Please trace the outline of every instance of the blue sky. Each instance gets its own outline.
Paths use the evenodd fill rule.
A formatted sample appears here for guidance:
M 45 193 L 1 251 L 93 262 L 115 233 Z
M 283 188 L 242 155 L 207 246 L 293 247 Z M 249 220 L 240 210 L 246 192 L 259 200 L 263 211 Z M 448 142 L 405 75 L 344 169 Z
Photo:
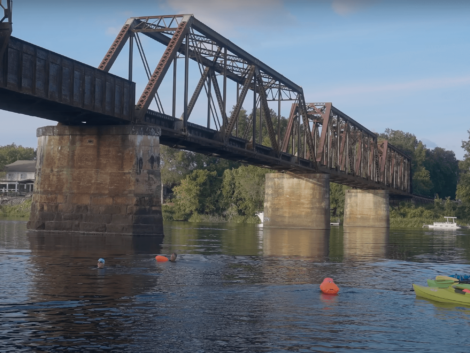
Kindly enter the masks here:
M 382 132 L 387 127 L 413 133 L 430 147 L 437 146 L 453 150 L 458 158 L 462 158 L 461 140 L 467 140 L 470 127 L 469 99 L 470 94 L 470 1 L 313 0 L 308 1 L 256 0 L 225 1 L 221 0 L 160 0 L 133 1 L 15 0 L 12 35 L 97 67 L 118 31 L 128 17 L 180 13 L 190 13 L 302 87 L 308 102 L 331 101 L 335 106 L 373 131 Z M 0 111 L 0 145 L 15 143 L 33 147 L 37 144 L 35 133 L 37 127 L 55 123 L 36 118 Z M 149 41 L 143 41 L 153 70 L 159 59 L 163 48 L 154 47 Z M 127 60 L 120 58 L 112 69 L 113 73 L 126 77 Z M 143 72 L 135 72 L 138 96 L 146 82 Z M 195 109 L 195 122 L 206 114 L 201 109 Z M 162 100 L 167 101 L 169 96 L 162 92 Z

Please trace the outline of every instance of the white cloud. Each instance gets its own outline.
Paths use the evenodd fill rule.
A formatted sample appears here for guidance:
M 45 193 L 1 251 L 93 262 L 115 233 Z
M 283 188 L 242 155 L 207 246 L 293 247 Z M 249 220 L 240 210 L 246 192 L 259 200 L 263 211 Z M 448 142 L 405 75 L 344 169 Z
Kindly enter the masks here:
M 466 85 L 470 85 L 470 76 L 465 76 L 461 77 L 448 77 L 432 78 L 389 84 L 356 85 L 352 86 L 342 86 L 329 90 L 325 90 L 321 91 L 322 96 L 340 96 L 361 95 L 370 93 L 387 92 L 421 91 L 432 89 L 438 89 L 461 86 Z
M 106 35 L 116 37 L 114 36 L 118 36 L 117 35 L 121 29 L 121 27 L 108 27 L 106 30 Z
M 206 24 L 213 29 L 225 35 L 229 32 L 232 36 L 238 29 L 247 28 L 255 28 L 259 30 L 276 28 L 276 30 L 282 30 L 282 26 L 295 24 L 296 19 L 286 8 L 281 0 L 195 0 L 191 1 L 183 0 L 165 0 L 162 7 L 171 9 L 178 13 L 187 14 L 193 14 L 197 19 Z
M 374 4 L 377 0 L 332 0 L 332 9 L 338 14 L 344 16 L 354 13 Z

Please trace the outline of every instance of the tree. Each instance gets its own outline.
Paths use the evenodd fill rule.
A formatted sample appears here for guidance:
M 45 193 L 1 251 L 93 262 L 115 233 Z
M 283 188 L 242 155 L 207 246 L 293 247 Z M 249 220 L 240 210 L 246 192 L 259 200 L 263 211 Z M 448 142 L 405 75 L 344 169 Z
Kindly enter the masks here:
M 226 170 L 224 174 L 222 190 L 225 207 L 228 209 L 229 217 L 237 215 L 244 216 L 253 216 L 258 211 L 262 211 L 264 206 L 265 182 L 265 175 L 270 172 L 269 170 L 253 166 L 242 166 L 236 169 Z
M 431 180 L 433 185 L 431 192 L 433 195 L 437 195 L 441 198 L 445 198 L 450 197 L 451 199 L 455 199 L 457 185 L 459 173 L 459 165 L 457 160 L 453 151 L 446 150 L 439 147 L 437 147 L 432 150 L 427 149 L 424 163 L 424 167 L 429 171 Z
M 180 185 L 174 188 L 176 213 L 179 215 L 178 219 L 186 219 L 195 214 L 216 214 L 221 212 L 221 187 L 222 181 L 220 177 L 218 177 L 216 171 L 200 170 L 194 170 L 183 179 Z
M 343 185 L 330 182 L 330 208 L 333 212 L 332 216 L 337 217 L 342 217 L 344 214 L 345 190 L 350 189 L 350 187 Z
M 383 133 L 379 135 L 379 137 L 387 140 L 393 145 L 404 151 L 404 152 L 413 157 L 414 154 L 419 142 L 414 134 L 409 133 L 399 130 L 395 130 L 387 128 Z
M 2 171 L 6 165 L 10 164 L 18 160 L 31 160 L 35 159 L 36 154 L 34 148 L 24 147 L 20 145 L 18 147 L 15 143 L 3 146 L 0 146 L 0 171 Z
M 470 204 L 470 130 L 468 130 L 469 136 L 469 141 L 462 141 L 462 147 L 465 151 L 464 158 L 463 160 L 459 162 L 460 176 L 459 181 L 457 186 L 457 190 L 456 194 L 459 199 L 466 204 Z
M 205 169 L 209 171 L 214 171 L 221 177 L 226 169 L 239 166 L 238 163 L 214 157 L 207 156 L 193 152 L 179 149 L 175 149 L 170 147 L 161 145 L 160 152 L 161 162 L 160 164 L 162 183 L 168 186 L 172 186 L 180 184 L 183 179 L 194 170 L 201 169 Z
M 379 137 L 387 140 L 394 146 L 402 150 L 412 158 L 412 166 L 411 166 L 413 177 L 412 179 L 413 193 L 424 196 L 433 197 L 432 191 L 433 185 L 430 174 L 424 165 L 426 158 L 426 146 L 420 141 L 418 141 L 415 135 L 398 130 L 393 130 L 387 128 L 384 133 L 380 134 Z

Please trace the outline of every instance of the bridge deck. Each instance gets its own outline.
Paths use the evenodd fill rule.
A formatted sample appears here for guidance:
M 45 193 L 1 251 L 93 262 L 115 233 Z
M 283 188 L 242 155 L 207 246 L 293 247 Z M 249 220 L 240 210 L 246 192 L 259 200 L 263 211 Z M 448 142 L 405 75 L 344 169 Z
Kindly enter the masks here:
M 133 117 L 135 101 L 135 83 L 58 54 L 14 37 L 11 37 L 3 58 L 0 71 L 0 109 L 57 121 L 68 124 L 76 124 L 84 122 L 97 125 L 102 124 L 116 124 L 129 123 Z

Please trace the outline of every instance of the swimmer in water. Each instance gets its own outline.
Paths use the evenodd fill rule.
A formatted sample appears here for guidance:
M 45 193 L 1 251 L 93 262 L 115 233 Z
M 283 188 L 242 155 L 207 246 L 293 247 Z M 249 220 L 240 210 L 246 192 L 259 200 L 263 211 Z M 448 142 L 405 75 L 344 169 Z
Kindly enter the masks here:
M 172 262 L 176 262 L 177 255 L 175 252 L 171 254 L 170 261 Z
M 105 265 L 105 260 L 103 258 L 99 258 L 98 261 L 97 266 L 99 269 L 103 269 Z

